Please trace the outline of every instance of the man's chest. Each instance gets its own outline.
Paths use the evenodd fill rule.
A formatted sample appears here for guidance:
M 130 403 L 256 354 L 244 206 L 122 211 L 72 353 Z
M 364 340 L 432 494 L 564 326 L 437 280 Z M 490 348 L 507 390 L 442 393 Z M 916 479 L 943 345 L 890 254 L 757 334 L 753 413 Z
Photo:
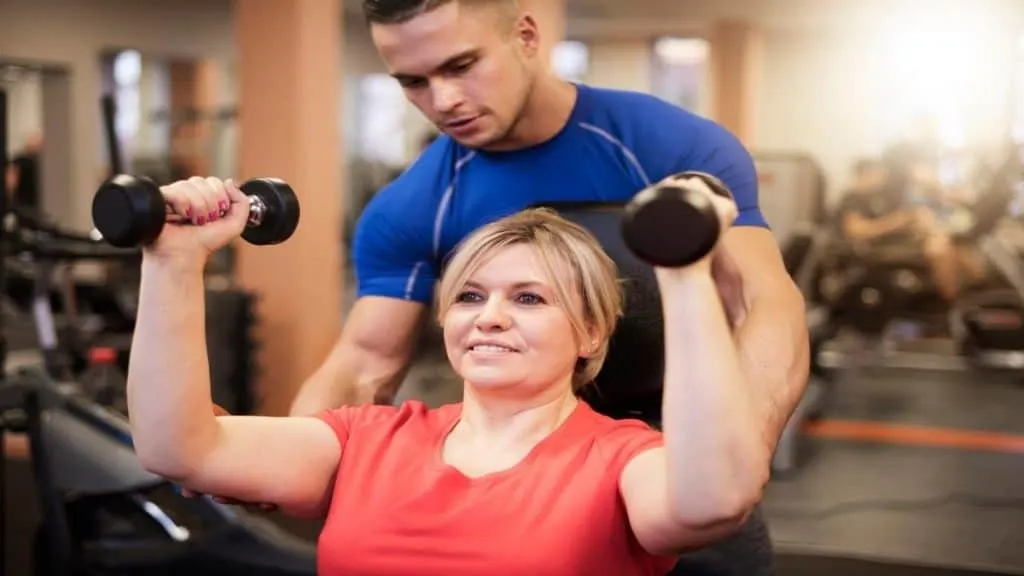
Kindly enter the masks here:
M 647 185 L 647 175 L 612 158 L 599 161 L 559 163 L 555 160 L 528 166 L 513 165 L 507 166 L 481 163 L 475 167 L 471 161 L 458 175 L 442 202 L 437 223 L 437 230 L 442 254 L 446 254 L 466 236 L 481 226 L 530 207 L 577 203 L 626 202 Z

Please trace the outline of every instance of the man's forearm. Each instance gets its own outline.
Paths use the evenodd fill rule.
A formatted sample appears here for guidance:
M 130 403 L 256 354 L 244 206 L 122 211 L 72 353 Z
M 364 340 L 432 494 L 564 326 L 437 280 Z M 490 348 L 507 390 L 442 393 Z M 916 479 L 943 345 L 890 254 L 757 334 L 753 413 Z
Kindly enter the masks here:
M 350 375 L 333 370 L 328 370 L 325 364 L 302 384 L 291 405 L 290 416 L 306 416 L 313 415 L 323 410 L 340 407 L 346 405 L 356 405 L 369 403 L 359 396 L 353 379 Z
M 749 383 L 755 388 L 759 402 L 764 439 L 769 449 L 773 451 L 789 418 L 804 392 L 809 371 L 809 345 L 805 306 L 801 295 L 794 289 L 790 294 L 753 301 L 743 319 L 734 332 L 743 369 Z
M 367 358 L 357 358 L 358 354 L 349 353 L 343 356 L 330 358 L 309 378 L 303 383 L 292 404 L 290 411 L 290 416 L 301 416 L 312 415 L 324 410 L 348 405 L 381 404 L 391 403 L 406 374 L 405 370 L 381 370 L 373 374 L 365 363 L 371 360 Z

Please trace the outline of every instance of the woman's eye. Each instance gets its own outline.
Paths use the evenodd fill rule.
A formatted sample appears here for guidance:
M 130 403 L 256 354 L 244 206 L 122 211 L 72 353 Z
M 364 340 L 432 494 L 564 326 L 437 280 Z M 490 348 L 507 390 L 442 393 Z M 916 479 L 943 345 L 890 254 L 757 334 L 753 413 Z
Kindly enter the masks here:
M 458 303 L 463 303 L 476 302 L 480 300 L 480 296 L 478 293 L 471 291 L 464 291 L 459 293 L 456 297 L 455 301 Z
M 520 303 L 530 305 L 544 304 L 544 300 L 539 295 L 531 293 L 524 293 L 519 295 L 517 299 Z

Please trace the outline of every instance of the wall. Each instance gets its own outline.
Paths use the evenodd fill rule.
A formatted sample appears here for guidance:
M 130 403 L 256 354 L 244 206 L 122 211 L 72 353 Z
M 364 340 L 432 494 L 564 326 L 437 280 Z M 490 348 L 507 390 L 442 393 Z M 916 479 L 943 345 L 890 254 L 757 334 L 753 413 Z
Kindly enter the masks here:
M 7 93 L 9 110 L 18 110 L 17 114 L 9 113 L 7 121 L 7 130 L 8 154 L 16 153 L 22 149 L 31 135 L 38 132 L 41 126 L 42 88 L 42 79 L 40 73 L 27 71 L 10 76 L 0 85 Z
M 880 26 L 860 29 L 808 31 L 769 30 L 763 38 L 763 60 L 756 98 L 756 149 L 767 150 L 802 151 L 814 155 L 824 167 L 830 183 L 830 199 L 834 200 L 848 181 L 851 162 L 859 156 L 879 153 L 883 146 L 907 134 L 915 117 L 935 112 L 960 121 L 945 124 L 946 140 L 951 144 L 989 147 L 1007 136 L 1013 113 L 1011 94 L 1014 65 L 1014 44 L 1018 29 L 1011 19 L 998 21 L 994 18 L 959 21 L 956 33 L 941 35 L 929 46 L 933 39 Z M 938 66 L 929 66 L 930 51 L 946 51 L 946 56 Z
M 590 56 L 589 68 L 583 79 L 585 83 L 603 87 L 650 91 L 651 85 L 651 40 L 645 37 L 629 39 L 593 40 L 587 42 Z
M 227 0 L 4 0 L 0 22 L 0 53 L 5 58 L 52 63 L 68 67 L 71 72 L 70 87 L 72 133 L 70 179 L 75 192 L 62 220 L 66 225 L 83 228 L 90 226 L 89 206 L 93 192 L 106 173 L 107 160 L 103 141 L 99 103 L 102 85 L 100 55 L 111 50 L 133 48 L 149 55 L 172 55 L 177 57 L 214 58 L 229 65 L 234 49 L 231 2 Z M 343 52 L 347 76 L 381 70 L 381 65 L 368 42 L 367 33 L 358 21 L 346 25 L 346 40 Z M 225 83 L 225 100 L 233 93 L 232 83 Z M 24 130 L 30 116 L 26 115 L 19 131 Z M 231 150 L 231 145 L 223 145 L 222 150 Z M 150 86 L 158 80 L 148 77 Z

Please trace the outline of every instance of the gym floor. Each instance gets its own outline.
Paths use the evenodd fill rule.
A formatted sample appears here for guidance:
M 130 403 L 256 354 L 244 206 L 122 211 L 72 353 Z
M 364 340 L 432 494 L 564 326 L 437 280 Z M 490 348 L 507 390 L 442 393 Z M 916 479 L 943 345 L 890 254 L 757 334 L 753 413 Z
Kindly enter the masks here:
M 779 557 L 779 576 L 798 576 L 814 574 L 914 576 L 1024 574 L 1024 419 L 1018 415 L 1024 404 L 1024 381 L 978 373 L 884 369 L 868 371 L 835 382 L 822 420 L 805 427 L 801 442 L 801 463 L 793 473 L 775 477 L 766 490 L 764 507 Z M 28 543 L 38 511 L 28 466 L 23 460 L 11 459 L 5 471 L 8 481 L 6 548 L 8 574 L 27 574 Z M 433 341 L 411 371 L 402 398 L 416 398 L 435 405 L 458 400 L 462 390 Z M 284 527 L 302 536 L 315 539 L 320 525 L 273 515 Z

